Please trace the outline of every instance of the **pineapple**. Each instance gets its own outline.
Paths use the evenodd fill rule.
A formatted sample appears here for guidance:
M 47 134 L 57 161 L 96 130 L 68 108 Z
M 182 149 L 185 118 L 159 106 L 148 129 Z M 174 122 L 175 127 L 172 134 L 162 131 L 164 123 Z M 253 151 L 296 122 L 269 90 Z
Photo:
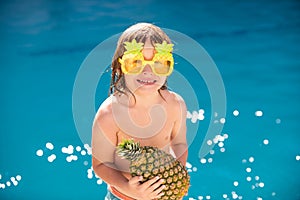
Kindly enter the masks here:
M 157 176 L 164 180 L 164 185 L 166 186 L 164 189 L 164 195 L 159 200 L 178 200 L 182 198 L 187 192 L 189 187 L 190 182 L 190 178 L 187 171 L 183 165 L 171 155 L 155 147 L 149 146 L 145 146 L 141 147 L 139 143 L 129 139 L 130 140 L 123 140 L 117 147 L 117 154 L 121 157 L 130 160 L 130 165 L 129 169 L 132 176 L 143 176 L 142 183 L 153 178 Z

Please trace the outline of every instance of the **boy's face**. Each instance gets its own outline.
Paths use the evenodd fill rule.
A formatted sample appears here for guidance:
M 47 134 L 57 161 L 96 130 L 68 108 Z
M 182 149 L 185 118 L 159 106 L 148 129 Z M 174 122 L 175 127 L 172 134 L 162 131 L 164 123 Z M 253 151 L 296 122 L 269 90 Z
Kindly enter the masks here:
M 124 74 L 126 85 L 130 91 L 135 92 L 133 93 L 140 92 L 144 92 L 151 93 L 156 92 L 163 86 L 165 82 L 167 77 L 165 76 L 158 76 L 154 74 L 148 63 L 144 68 L 142 72 L 140 74 L 134 75 Z M 149 39 L 147 39 L 144 44 L 144 47 L 142 51 L 145 60 L 152 60 L 155 54 L 155 49 L 152 45 Z

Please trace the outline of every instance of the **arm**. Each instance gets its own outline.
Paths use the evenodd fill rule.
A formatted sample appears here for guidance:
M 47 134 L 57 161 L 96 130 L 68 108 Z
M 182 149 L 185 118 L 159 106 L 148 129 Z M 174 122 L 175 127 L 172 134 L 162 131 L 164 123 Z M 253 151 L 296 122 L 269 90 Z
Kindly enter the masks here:
M 115 147 L 117 143 L 117 138 L 116 133 L 118 129 L 111 120 L 109 114 L 104 111 L 99 113 L 96 117 L 93 125 L 92 134 L 92 165 L 95 173 L 104 181 L 108 184 L 116 187 L 117 188 L 122 188 L 128 181 L 117 168 L 114 164 Z
M 186 138 L 186 112 L 187 112 L 185 103 L 183 99 L 178 95 L 176 95 L 176 103 L 174 106 L 175 108 L 173 109 L 176 113 L 173 115 L 177 117 L 176 118 L 173 129 L 172 128 L 171 143 L 171 147 L 177 159 L 185 166 L 187 160 L 188 154 L 188 150 Z

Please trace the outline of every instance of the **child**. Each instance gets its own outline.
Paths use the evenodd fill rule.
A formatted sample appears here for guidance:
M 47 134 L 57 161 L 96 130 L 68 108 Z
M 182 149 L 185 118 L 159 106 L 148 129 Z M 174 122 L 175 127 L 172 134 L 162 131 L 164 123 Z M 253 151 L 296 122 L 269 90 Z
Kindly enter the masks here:
M 108 193 L 105 200 L 118 199 L 132 199 L 145 200 L 156 199 L 162 196 L 164 187 L 163 181 L 156 177 L 141 184 L 142 176 L 131 177 L 129 170 L 129 162 L 120 158 L 116 153 L 116 147 L 122 140 L 131 138 L 140 142 L 141 146 L 155 146 L 173 155 L 185 166 L 188 153 L 186 139 L 186 108 L 184 100 L 177 94 L 168 90 L 166 85 L 168 76 L 172 73 L 174 62 L 172 54 L 172 45 L 168 36 L 158 27 L 154 25 L 146 23 L 139 23 L 130 27 L 120 36 L 111 66 L 112 72 L 110 95 L 101 105 L 95 116 L 92 132 L 92 162 L 95 173 L 104 181 L 108 184 Z

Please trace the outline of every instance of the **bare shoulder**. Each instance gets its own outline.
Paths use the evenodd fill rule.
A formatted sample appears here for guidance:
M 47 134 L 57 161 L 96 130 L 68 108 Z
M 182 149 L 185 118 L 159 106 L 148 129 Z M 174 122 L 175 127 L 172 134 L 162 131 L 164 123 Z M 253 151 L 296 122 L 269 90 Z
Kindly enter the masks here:
M 185 118 L 187 110 L 186 105 L 184 100 L 180 95 L 175 92 L 165 90 L 167 91 L 162 92 L 162 94 L 165 99 L 167 104 L 166 104 L 170 114 L 174 117 L 175 117 L 175 120 L 179 120 L 182 119 L 183 115 Z
M 185 103 L 184 99 L 178 94 L 177 93 L 172 91 L 164 90 L 162 93 L 163 97 L 165 97 L 166 101 L 170 106 L 174 107 L 174 109 L 177 108 L 182 107 L 184 110 L 186 106 Z
M 101 128 L 105 130 L 107 128 L 112 131 L 117 131 L 118 129 L 118 128 L 114 120 L 112 108 L 113 100 L 114 102 L 114 97 L 112 96 L 110 96 L 101 104 L 95 116 L 94 121 L 94 126 L 97 125 L 101 127 Z

